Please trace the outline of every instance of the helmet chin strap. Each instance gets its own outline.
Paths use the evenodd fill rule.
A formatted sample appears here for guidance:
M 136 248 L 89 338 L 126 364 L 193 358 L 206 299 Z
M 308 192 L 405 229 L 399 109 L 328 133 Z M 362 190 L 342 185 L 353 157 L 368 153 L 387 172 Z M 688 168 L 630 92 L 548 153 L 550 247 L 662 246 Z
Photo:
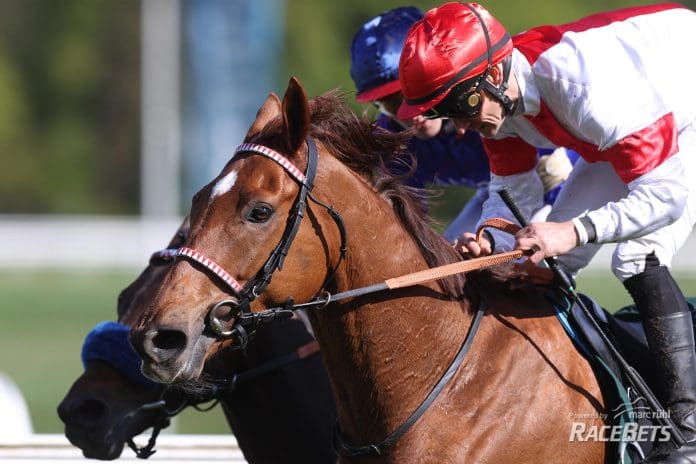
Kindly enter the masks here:
M 511 74 L 511 56 L 507 56 L 502 62 L 503 69 L 502 74 L 502 80 L 500 85 L 496 87 L 485 78 L 482 86 L 488 93 L 501 103 L 506 114 L 509 115 L 514 112 L 516 105 L 505 93 L 509 86 L 508 82 Z

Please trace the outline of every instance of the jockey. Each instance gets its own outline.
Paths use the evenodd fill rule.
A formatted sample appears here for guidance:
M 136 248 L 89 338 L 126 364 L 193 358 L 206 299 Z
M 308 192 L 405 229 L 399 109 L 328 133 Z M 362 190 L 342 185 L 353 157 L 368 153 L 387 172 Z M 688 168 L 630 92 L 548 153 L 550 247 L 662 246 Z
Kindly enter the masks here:
M 490 190 L 494 192 L 506 185 L 518 196 L 520 208 L 527 216 L 541 204 L 542 185 L 535 171 L 536 148 L 570 147 L 581 155 L 545 222 L 533 223 L 516 234 L 514 247 L 533 250 L 532 262 L 559 255 L 559 264 L 574 274 L 584 267 L 603 243 L 617 243 L 611 269 L 623 283 L 639 309 L 649 344 L 661 369 L 659 395 L 689 443 L 677 449 L 670 441 L 656 448 L 643 462 L 696 463 L 696 359 L 692 321 L 682 293 L 668 270 L 674 256 L 692 231 L 696 216 L 696 94 L 684 90 L 689 77 L 696 75 L 696 61 L 684 58 L 683 47 L 696 42 L 696 13 L 676 4 L 637 7 L 594 15 L 566 25 L 537 27 L 511 38 L 503 26 L 480 5 L 471 3 L 449 3 L 431 10 L 409 31 L 400 60 L 400 81 L 404 100 L 397 113 L 398 118 L 429 117 L 451 117 L 460 134 L 470 129 L 483 135 L 491 169 Z M 464 246 L 473 257 L 513 246 L 510 238 L 495 233 L 478 245 L 469 233 L 463 237 Z M 497 195 L 490 195 L 481 217 L 513 217 Z
M 398 64 L 403 43 L 410 27 L 423 17 L 423 12 L 415 7 L 400 7 L 385 12 L 366 22 L 356 33 L 351 44 L 351 66 L 350 73 L 357 90 L 356 101 L 373 103 L 381 113 L 375 124 L 395 133 L 413 127 L 416 135 L 409 142 L 409 149 L 416 159 L 417 170 L 407 181 L 411 186 L 422 189 L 430 184 L 466 186 L 475 190 L 474 195 L 443 233 L 445 238 L 452 241 L 475 227 L 481 215 L 483 202 L 488 198 L 489 167 L 487 158 L 478 134 L 471 132 L 456 135 L 454 126 L 450 122 L 439 119 L 427 119 L 421 116 L 405 119 L 397 119 L 396 114 L 402 99 L 398 77 Z M 544 154 L 539 165 L 540 172 L 544 173 L 548 203 L 557 195 L 559 185 L 568 175 L 573 166 L 564 149 Z M 396 162 L 394 168 L 397 173 L 406 173 L 406 167 L 403 162 Z

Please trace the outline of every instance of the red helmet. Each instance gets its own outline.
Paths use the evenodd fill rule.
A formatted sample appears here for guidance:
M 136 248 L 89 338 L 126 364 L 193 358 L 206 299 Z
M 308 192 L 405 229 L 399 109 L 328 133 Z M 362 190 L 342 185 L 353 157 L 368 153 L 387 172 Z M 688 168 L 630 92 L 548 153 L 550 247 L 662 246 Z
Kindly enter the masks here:
M 483 74 L 491 67 L 499 63 L 511 54 L 513 47 L 511 38 L 504 27 L 483 6 L 473 3 L 448 3 L 439 7 L 429 10 L 424 17 L 412 27 L 406 39 L 402 52 L 399 65 L 399 78 L 404 100 L 399 109 L 398 114 L 399 119 L 409 119 L 426 111 L 441 101 L 456 84 Z

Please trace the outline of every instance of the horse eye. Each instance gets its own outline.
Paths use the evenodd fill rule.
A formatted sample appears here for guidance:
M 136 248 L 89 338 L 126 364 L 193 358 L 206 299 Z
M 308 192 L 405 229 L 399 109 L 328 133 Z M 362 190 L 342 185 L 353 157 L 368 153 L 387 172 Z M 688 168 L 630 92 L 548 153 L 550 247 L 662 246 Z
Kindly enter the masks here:
M 251 210 L 247 215 L 247 219 L 252 222 L 258 223 L 262 223 L 267 221 L 270 219 L 274 212 L 270 205 L 262 204 L 264 205 L 260 205 L 254 206 Z

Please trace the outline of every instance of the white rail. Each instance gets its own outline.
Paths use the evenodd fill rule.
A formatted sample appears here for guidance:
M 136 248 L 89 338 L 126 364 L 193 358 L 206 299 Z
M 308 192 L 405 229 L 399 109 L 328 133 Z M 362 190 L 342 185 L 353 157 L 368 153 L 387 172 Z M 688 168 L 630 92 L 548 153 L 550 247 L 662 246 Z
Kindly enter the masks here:
M 140 270 L 146 264 L 150 254 L 166 245 L 180 224 L 182 218 L 161 218 L 73 216 L 0 216 L 0 241 L 4 246 L 0 258 L 0 269 L 47 269 L 94 268 Z M 678 272 L 696 272 L 696 233 L 693 233 L 674 261 L 673 268 Z M 613 245 L 603 247 L 587 269 L 609 272 Z
M 165 218 L 151 219 L 135 217 L 73 216 L 0 216 L 0 240 L 4 246 L 0 258 L 0 269 L 37 269 L 94 268 L 140 270 L 145 266 L 152 252 L 164 248 L 180 225 L 181 218 Z
M 162 464 L 193 462 L 200 464 L 218 463 L 239 464 L 247 462 L 232 435 L 160 435 L 157 440 L 156 453 L 145 461 L 137 459 L 132 451 L 127 446 L 118 462 L 150 462 Z M 57 462 L 64 464 L 82 463 L 86 462 L 80 450 L 69 443 L 65 436 L 57 434 L 36 434 L 21 438 L 17 438 L 10 441 L 0 439 L 0 463 L 17 463 L 27 464 Z M 147 443 L 149 436 L 143 435 L 135 438 L 135 443 L 141 446 Z

